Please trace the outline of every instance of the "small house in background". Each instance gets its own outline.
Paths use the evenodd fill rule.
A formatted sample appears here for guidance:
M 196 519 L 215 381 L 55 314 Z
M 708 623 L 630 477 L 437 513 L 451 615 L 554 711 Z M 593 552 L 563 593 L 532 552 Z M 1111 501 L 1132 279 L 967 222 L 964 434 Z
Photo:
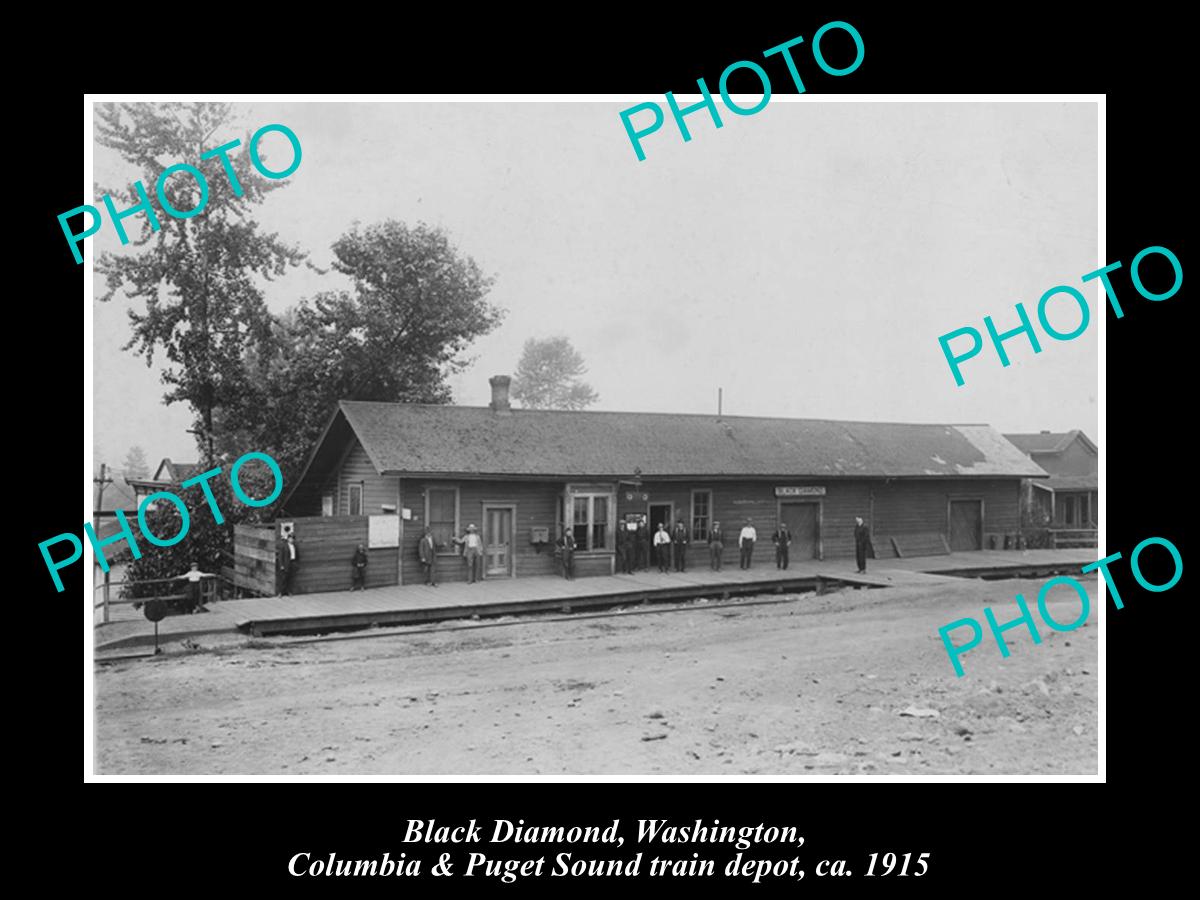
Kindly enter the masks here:
M 727 565 L 738 559 L 737 536 L 748 517 L 758 531 L 757 565 L 773 565 L 770 536 L 781 520 L 790 525 L 792 560 L 853 557 L 855 515 L 871 524 L 878 557 L 914 556 L 1006 547 L 1020 530 L 1021 480 L 1045 477 L 1045 472 L 989 425 L 874 423 L 710 415 L 513 409 L 508 398 L 509 377 L 492 377 L 492 403 L 486 407 L 341 401 L 300 475 L 286 487 L 278 517 L 293 523 L 300 560 L 295 592 L 350 588 L 350 558 L 358 540 L 369 548 L 368 580 L 375 584 L 419 584 L 423 580 L 416 547 L 423 530 L 429 527 L 439 553 L 439 581 L 465 580 L 466 574 L 453 539 L 473 523 L 483 539 L 485 579 L 555 574 L 554 540 L 566 527 L 575 537 L 578 576 L 614 573 L 617 530 L 644 515 L 652 530 L 660 523 L 683 523 L 690 533 L 695 561 L 707 560 L 705 545 L 715 522 L 720 521 Z M 264 551 L 277 535 L 266 534 L 245 555 Z
M 1006 438 L 1049 474 L 1047 479 L 1027 480 L 1023 487 L 1023 503 L 1026 522 L 1035 525 L 1043 524 L 1056 531 L 1095 531 L 1098 526 L 1098 448 L 1080 429 L 1064 433 L 1042 432 L 1031 434 L 1006 434 Z M 1095 534 L 1092 534 L 1089 546 L 1095 546 Z
M 153 477 L 149 479 L 125 479 L 136 496 L 137 506 L 149 495 L 162 491 L 170 491 L 183 481 L 201 472 L 201 465 L 193 462 L 185 463 L 175 463 L 169 458 L 164 458 L 160 463 Z
M 112 474 L 105 483 L 102 493 L 98 484 L 93 487 L 93 525 L 99 538 L 104 539 L 120 533 L 121 527 L 116 515 L 117 510 L 123 512 L 127 520 L 136 524 L 136 517 L 143 500 L 156 492 L 178 489 L 178 484 L 202 470 L 198 463 L 175 463 L 165 457 L 160 463 L 153 477 L 149 479 L 129 478 L 119 474 Z M 110 560 L 129 555 L 128 546 L 124 543 L 107 551 L 107 555 Z

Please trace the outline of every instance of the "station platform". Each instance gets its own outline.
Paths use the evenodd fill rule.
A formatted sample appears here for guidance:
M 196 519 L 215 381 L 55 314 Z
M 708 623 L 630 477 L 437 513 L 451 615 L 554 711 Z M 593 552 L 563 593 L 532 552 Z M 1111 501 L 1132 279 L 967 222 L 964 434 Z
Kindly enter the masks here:
M 447 582 L 435 587 L 412 585 L 278 597 L 250 598 L 209 603 L 207 613 L 168 617 L 159 624 L 160 644 L 197 636 L 239 632 L 254 636 L 311 634 L 371 627 L 416 624 L 457 619 L 553 612 L 558 613 L 646 603 L 708 598 L 718 600 L 763 593 L 824 592 L 848 586 L 862 588 L 941 583 L 964 577 L 991 578 L 1045 577 L 1075 573 L 1097 558 L 1095 549 L 956 552 L 948 555 L 871 561 L 866 575 L 856 573 L 853 559 L 793 562 L 786 571 L 762 562 L 752 569 L 693 567 L 682 573 L 652 571 L 568 580 L 550 576 L 485 580 L 474 584 Z M 97 627 L 95 635 L 97 653 L 153 644 L 154 632 L 151 622 L 125 621 Z

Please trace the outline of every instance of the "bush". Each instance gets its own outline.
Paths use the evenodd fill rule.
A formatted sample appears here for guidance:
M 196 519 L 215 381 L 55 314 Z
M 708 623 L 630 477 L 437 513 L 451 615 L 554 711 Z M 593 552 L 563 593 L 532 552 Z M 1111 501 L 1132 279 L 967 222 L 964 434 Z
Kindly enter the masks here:
M 1052 534 L 1050 529 L 1043 527 L 1027 527 L 1022 529 L 1021 533 L 1023 538 L 1025 548 L 1030 549 L 1050 549 L 1053 547 Z
M 172 490 L 182 500 L 188 511 L 189 527 L 183 539 L 168 547 L 156 546 L 145 539 L 132 519 L 130 523 L 142 552 L 141 557 L 132 561 L 126 569 L 126 580 L 132 582 L 122 590 L 125 597 L 150 597 L 158 595 L 186 593 L 186 582 L 161 583 L 153 580 L 183 576 L 194 561 L 203 572 L 217 574 L 225 563 L 223 554 L 232 554 L 234 524 L 265 521 L 272 517 L 275 504 L 261 508 L 247 506 L 235 496 L 229 478 L 229 465 L 222 465 L 222 472 L 206 482 L 225 521 L 218 525 L 204 493 L 199 485 L 183 488 L 176 487 Z M 145 516 L 147 530 L 156 535 L 169 539 L 181 531 L 182 519 L 178 505 L 162 497 Z M 250 497 L 265 497 L 273 490 L 274 482 L 269 467 L 255 459 L 239 469 L 239 486 Z M 172 601 L 172 612 L 186 611 L 189 605 L 186 600 Z

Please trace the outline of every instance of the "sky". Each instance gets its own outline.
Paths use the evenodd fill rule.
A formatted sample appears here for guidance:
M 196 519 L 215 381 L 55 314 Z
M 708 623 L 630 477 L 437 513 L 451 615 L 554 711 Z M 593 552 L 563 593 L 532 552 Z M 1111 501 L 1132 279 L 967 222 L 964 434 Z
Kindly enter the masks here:
M 705 111 L 687 118 L 693 139 L 685 144 L 671 120 L 643 142 L 647 160 L 638 162 L 618 114 L 635 102 L 560 102 L 244 103 L 214 146 L 268 123 L 285 123 L 304 148 L 301 166 L 254 213 L 263 228 L 308 251 L 317 267 L 328 268 L 331 244 L 355 222 L 420 221 L 444 227 L 457 247 L 497 279 L 488 300 L 508 311 L 501 327 L 473 344 L 471 366 L 451 380 L 456 404 L 484 405 L 490 400 L 489 375 L 513 373 L 526 338 L 565 335 L 584 356 L 602 410 L 715 413 L 720 387 L 726 414 L 900 422 L 989 423 L 1003 432 L 1080 429 L 1097 439 L 1099 282 L 1080 278 L 1110 261 L 1098 259 L 1097 116 L 1095 103 L 821 103 L 808 96 L 789 102 L 777 97 L 753 117 L 724 114 L 718 131 Z M 187 408 L 163 405 L 159 369 L 120 347 L 130 338 L 127 297 L 94 304 L 94 413 L 96 458 L 117 466 L 131 445 L 142 445 L 150 462 L 197 457 Z M 990 346 L 963 366 L 965 386 L 956 386 L 937 337 L 991 315 L 1000 331 L 1017 326 L 1016 302 L 1023 302 L 1033 320 L 1041 294 L 1057 285 L 1074 286 L 1088 298 L 1093 324 L 1075 341 L 1057 342 L 1038 332 L 1044 350 L 1036 356 L 1023 336 L 1005 343 L 1013 364 L 1003 369 Z M 346 278 L 301 267 L 268 285 L 267 305 L 278 312 L 319 291 L 348 287 Z M 95 148 L 94 181 L 130 185 L 138 173 L 105 147 Z M 1067 333 L 1080 322 L 1075 304 L 1059 297 L 1049 308 L 1050 323 Z M 108 221 L 93 240 L 96 251 L 125 252 Z M 289 160 L 286 139 L 274 134 L 263 142 L 267 159 Z

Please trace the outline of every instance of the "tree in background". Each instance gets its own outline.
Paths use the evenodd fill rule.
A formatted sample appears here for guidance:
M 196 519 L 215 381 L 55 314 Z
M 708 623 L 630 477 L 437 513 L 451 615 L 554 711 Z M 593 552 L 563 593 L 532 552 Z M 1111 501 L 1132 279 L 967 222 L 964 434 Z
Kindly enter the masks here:
M 143 448 L 139 445 L 132 445 L 128 451 L 122 464 L 121 471 L 125 478 L 146 479 L 149 475 L 149 465 Z
M 565 336 L 556 336 L 544 339 L 527 339 L 515 373 L 511 390 L 512 396 L 524 407 L 532 409 L 549 409 L 580 410 L 592 405 L 599 399 L 597 393 L 579 378 L 588 370 L 582 357 Z
M 462 355 L 473 340 L 493 330 L 502 321 L 503 311 L 485 301 L 494 279 L 484 275 L 473 259 L 460 253 L 443 230 L 420 223 L 414 227 L 392 220 L 362 228 L 356 225 L 333 244 L 333 269 L 352 279 L 352 290 L 321 293 L 277 318 L 269 351 L 248 347 L 244 359 L 250 387 L 220 413 L 217 430 L 223 449 L 239 454 L 249 447 L 270 452 L 282 467 L 286 481 L 299 475 L 299 470 L 340 399 L 443 404 L 451 399 L 447 378 L 471 362 Z
M 306 255 L 262 231 L 252 217 L 254 207 L 287 182 L 263 178 L 250 164 L 249 132 L 228 156 L 244 193 L 236 197 L 220 157 L 200 161 L 201 153 L 232 140 L 231 107 L 222 103 L 138 103 L 97 106 L 96 139 L 139 168 L 138 177 L 151 196 L 160 174 L 169 166 L 185 162 L 203 171 L 210 191 L 204 212 L 188 219 L 175 219 L 158 210 L 161 228 L 152 232 L 149 217 L 140 213 L 124 221 L 137 252 L 104 253 L 95 267 L 108 286 L 100 301 L 109 301 L 119 292 L 144 303 L 145 311 L 129 310 L 133 335 L 123 349 L 133 349 L 151 365 L 156 351 L 162 350 L 168 363 L 161 377 L 167 388 L 165 403 L 186 402 L 196 414 L 196 428 L 203 438 L 213 436 L 215 413 L 246 390 L 246 352 L 271 340 L 272 331 L 260 279 L 269 280 L 301 262 Z M 172 208 L 192 210 L 200 199 L 195 179 L 182 172 L 167 180 L 164 191 Z M 138 202 L 137 193 L 98 188 L 98 193 L 111 193 L 118 208 L 128 209 Z M 202 455 L 208 457 L 208 440 L 199 441 Z M 136 221 L 141 235 L 133 236 Z

